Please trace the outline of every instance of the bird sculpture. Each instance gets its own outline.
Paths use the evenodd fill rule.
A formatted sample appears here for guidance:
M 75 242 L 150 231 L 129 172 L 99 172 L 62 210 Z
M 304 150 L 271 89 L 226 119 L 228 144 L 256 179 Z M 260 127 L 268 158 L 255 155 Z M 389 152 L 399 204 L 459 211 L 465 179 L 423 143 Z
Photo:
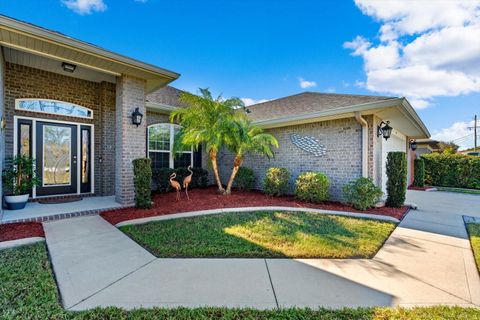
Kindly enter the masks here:
M 191 166 L 188 166 L 187 169 L 190 173 L 190 175 L 186 176 L 183 180 L 183 188 L 185 189 L 186 195 L 188 200 L 190 200 L 188 193 L 188 187 L 192 180 L 193 172 L 191 169 Z
M 179 201 L 180 199 L 180 193 L 181 187 L 180 183 L 173 179 L 177 178 L 176 177 L 176 173 L 172 173 L 170 176 L 170 179 L 169 179 L 171 187 L 176 190 L 176 201 Z

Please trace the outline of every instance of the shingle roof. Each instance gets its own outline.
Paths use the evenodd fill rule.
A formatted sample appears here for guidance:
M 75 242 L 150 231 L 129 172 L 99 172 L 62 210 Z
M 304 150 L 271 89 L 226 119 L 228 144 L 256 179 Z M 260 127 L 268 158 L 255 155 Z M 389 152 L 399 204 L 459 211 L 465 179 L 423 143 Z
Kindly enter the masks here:
M 366 103 L 384 100 L 395 99 L 394 97 L 358 95 L 346 94 L 320 93 L 314 92 L 306 92 L 249 106 L 248 109 L 252 112 L 248 115 L 255 121 L 277 119 L 295 115 L 299 115 L 330 110 Z
M 166 86 L 162 88 L 155 91 L 151 93 L 146 96 L 146 100 L 149 102 L 164 104 L 170 106 L 177 107 L 181 107 L 179 100 L 179 96 L 185 92 L 179 89 L 170 86 Z

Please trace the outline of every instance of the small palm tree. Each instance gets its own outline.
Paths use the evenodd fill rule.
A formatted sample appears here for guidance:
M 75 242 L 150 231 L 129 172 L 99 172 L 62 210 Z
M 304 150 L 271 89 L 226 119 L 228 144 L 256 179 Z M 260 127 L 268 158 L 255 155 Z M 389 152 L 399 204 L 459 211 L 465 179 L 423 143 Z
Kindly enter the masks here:
M 218 152 L 224 144 L 225 138 L 230 129 L 229 126 L 232 122 L 235 113 L 234 108 L 243 106 L 243 102 L 237 98 L 224 99 L 220 96 L 214 99 L 208 89 L 200 89 L 201 96 L 185 93 L 180 96 L 180 100 L 186 107 L 172 112 L 170 118 L 171 122 L 177 121 L 177 123 L 183 127 L 179 136 L 179 143 L 184 147 L 192 147 L 197 150 L 200 145 L 204 144 L 212 164 L 212 167 L 219 192 L 225 192 L 220 179 L 218 170 L 217 159 Z
M 229 133 L 225 137 L 227 148 L 235 154 L 232 172 L 228 182 L 225 194 L 230 194 L 234 180 L 239 169 L 243 162 L 246 153 L 250 152 L 266 156 L 270 158 L 274 155 L 271 147 L 275 147 L 278 148 L 279 144 L 275 137 L 269 133 L 264 133 L 262 128 L 254 125 L 252 123 L 245 114 L 238 111 L 235 115 L 231 124 Z

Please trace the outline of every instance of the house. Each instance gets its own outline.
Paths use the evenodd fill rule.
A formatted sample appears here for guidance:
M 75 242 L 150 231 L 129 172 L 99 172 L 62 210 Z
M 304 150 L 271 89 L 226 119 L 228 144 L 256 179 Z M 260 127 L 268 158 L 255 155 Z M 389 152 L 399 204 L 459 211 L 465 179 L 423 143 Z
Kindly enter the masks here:
M 308 92 L 298 94 L 250 106 L 248 106 L 249 114 L 254 123 L 264 128 L 278 139 L 280 147 L 275 153 L 274 160 L 252 155 L 246 158 L 244 165 L 255 170 L 259 178 L 257 182 L 258 188 L 267 168 L 274 166 L 287 168 L 293 173 L 290 184 L 293 188 L 295 178 L 303 171 L 320 171 L 325 173 L 331 181 L 331 197 L 339 201 L 342 197 L 342 187 L 350 180 L 361 177 L 370 177 L 386 193 L 386 159 L 389 151 L 406 151 L 409 165 L 413 158 L 413 152 L 410 147 L 410 140 L 428 138 L 430 135 L 426 127 L 408 101 L 404 98 Z M 392 129 L 389 139 L 384 139 L 382 129 L 387 123 Z M 230 168 L 224 167 L 220 169 L 223 174 L 228 174 Z M 413 171 L 408 164 L 408 175 L 410 180 Z M 221 164 L 232 163 L 231 158 Z
M 0 112 L 1 120 L 0 143 L 1 147 L 0 166 L 4 166 L 5 159 L 17 154 L 25 154 L 33 157 L 43 183 L 32 191 L 32 199 L 70 195 L 115 196 L 115 200 L 122 205 L 131 205 L 134 201 L 132 159 L 149 156 L 155 168 L 193 166 L 207 168 L 208 159 L 203 151 L 186 151 L 174 158 L 171 151 L 178 126 L 169 122 L 168 114 L 180 106 L 178 99 L 181 91 L 167 85 L 179 77 L 177 73 L 130 58 L 40 27 L 0 15 Z M 341 187 L 352 179 L 363 176 L 372 178 L 380 186 L 385 186 L 385 159 L 388 151 L 402 151 L 410 153 L 409 139 L 429 138 L 428 130 L 405 98 L 330 94 L 307 92 L 248 107 L 253 121 L 276 136 L 280 143 L 275 159 L 270 160 L 253 156 L 246 157 L 245 165 L 255 169 L 260 181 L 269 166 L 288 167 L 295 177 L 302 171 L 312 170 L 325 172 L 331 180 L 333 198 L 341 198 Z M 230 168 L 229 154 L 224 154 L 222 174 L 229 174 Z M 389 139 L 385 140 L 382 135 L 390 125 L 393 129 Z M 134 123 L 133 115 L 143 116 L 140 122 Z
M 417 139 L 416 142 L 417 146 L 416 151 L 416 157 L 419 158 L 422 154 L 426 154 L 430 153 L 437 152 L 440 150 L 439 141 L 431 139 Z
M 159 104 L 150 104 L 146 99 L 149 94 L 165 86 L 179 77 L 177 73 L 133 59 L 69 37 L 62 34 L 0 15 L 0 113 L 2 126 L 0 136 L 1 151 L 0 167 L 6 159 L 17 154 L 31 155 L 36 161 L 37 168 L 43 183 L 32 191 L 31 198 L 37 198 L 64 195 L 79 195 L 115 196 L 116 201 L 123 205 L 133 204 L 134 196 L 132 160 L 147 155 L 146 127 L 158 113 Z M 140 124 L 132 124 L 132 113 L 136 110 L 144 116 Z

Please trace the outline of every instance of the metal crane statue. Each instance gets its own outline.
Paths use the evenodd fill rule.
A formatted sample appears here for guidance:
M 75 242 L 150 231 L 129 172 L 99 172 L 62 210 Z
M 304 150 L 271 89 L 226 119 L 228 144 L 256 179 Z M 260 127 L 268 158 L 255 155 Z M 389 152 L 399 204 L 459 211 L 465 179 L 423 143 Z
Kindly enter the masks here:
M 169 179 L 171 187 L 175 189 L 176 191 L 176 201 L 179 201 L 180 199 L 180 193 L 181 187 L 180 183 L 175 180 L 172 180 L 176 178 L 176 173 L 172 173 L 170 176 L 170 179 Z
M 183 187 L 185 190 L 186 195 L 188 200 L 190 200 L 188 193 L 188 187 L 192 180 L 193 172 L 191 169 L 191 166 L 188 166 L 187 170 L 190 172 L 190 175 L 186 176 L 183 180 Z

